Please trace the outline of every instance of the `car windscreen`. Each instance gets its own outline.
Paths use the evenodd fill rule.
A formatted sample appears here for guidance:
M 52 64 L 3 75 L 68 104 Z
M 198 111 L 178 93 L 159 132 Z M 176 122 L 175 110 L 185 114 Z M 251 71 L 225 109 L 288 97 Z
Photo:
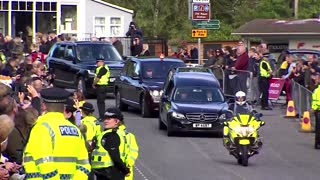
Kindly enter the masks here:
M 104 57 L 105 61 L 121 61 L 122 59 L 122 58 L 115 48 L 111 45 L 105 44 L 79 44 L 76 46 L 77 58 L 81 61 L 96 61 L 96 59 L 100 57 Z
M 225 100 L 223 95 L 220 89 L 219 88 L 211 87 L 180 87 L 182 88 L 177 88 L 175 92 L 173 97 L 173 101 L 179 103 L 207 103 L 220 102 L 224 102 Z
M 178 62 L 152 61 L 145 61 L 147 62 L 142 62 L 142 68 L 141 70 L 143 79 L 165 79 L 170 69 L 173 68 L 184 66 L 184 63 L 182 62 Z

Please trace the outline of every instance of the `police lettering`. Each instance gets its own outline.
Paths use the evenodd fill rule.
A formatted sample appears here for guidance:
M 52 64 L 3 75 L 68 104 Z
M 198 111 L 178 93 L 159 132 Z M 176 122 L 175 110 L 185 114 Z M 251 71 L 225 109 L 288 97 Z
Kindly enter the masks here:
M 59 126 L 60 132 L 62 136 L 79 136 L 79 134 L 77 128 L 70 126 Z

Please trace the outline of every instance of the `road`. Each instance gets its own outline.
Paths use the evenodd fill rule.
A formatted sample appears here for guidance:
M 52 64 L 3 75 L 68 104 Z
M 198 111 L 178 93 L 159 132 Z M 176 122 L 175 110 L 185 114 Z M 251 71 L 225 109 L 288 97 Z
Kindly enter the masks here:
M 124 113 L 126 127 L 136 135 L 140 148 L 140 154 L 135 166 L 135 180 L 241 180 L 318 180 L 320 176 L 320 151 L 313 148 L 314 133 L 299 133 L 299 123 L 295 120 L 281 118 L 286 113 L 280 107 L 276 107 L 273 111 L 263 111 L 264 116 L 263 119 L 267 124 L 261 128 L 261 134 L 264 144 L 259 155 L 249 158 L 249 167 L 243 167 L 238 165 L 235 158 L 228 154 L 227 150 L 223 147 L 221 138 L 204 135 L 190 134 L 185 137 L 181 135 L 178 137 L 167 137 L 166 132 L 158 130 L 158 118 L 141 118 L 138 110 L 130 110 Z M 111 98 L 106 101 L 107 107 L 114 106 L 114 99 Z M 96 106 L 96 100 L 86 100 L 92 103 Z

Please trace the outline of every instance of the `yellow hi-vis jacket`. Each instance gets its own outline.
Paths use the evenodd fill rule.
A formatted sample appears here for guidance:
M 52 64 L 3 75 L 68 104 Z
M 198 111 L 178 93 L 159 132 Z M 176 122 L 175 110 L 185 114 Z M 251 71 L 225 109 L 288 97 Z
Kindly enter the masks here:
M 124 125 L 120 125 L 118 129 L 124 131 L 126 136 L 126 153 L 124 162 L 130 169 L 130 175 L 125 177 L 125 180 L 133 180 L 133 171 L 134 173 L 133 167 L 137 158 L 138 158 L 139 154 L 139 147 L 136 140 L 135 135 L 131 133 L 126 130 L 126 126 Z
M 320 85 L 318 85 L 318 86 L 314 91 L 312 95 L 312 109 L 316 111 L 319 110 L 320 110 Z
M 106 67 L 105 68 L 107 71 L 107 73 L 101 77 L 99 81 L 98 80 L 97 85 L 108 85 L 110 74 L 110 73 L 109 69 L 107 65 L 102 66 L 98 67 L 97 66 L 95 73 L 95 78 L 96 78 L 99 72 L 102 67 Z
M 105 150 L 105 149 L 101 143 L 102 141 L 103 136 L 107 133 L 112 133 L 113 129 L 109 129 L 101 133 L 97 138 L 97 144 L 95 147 L 95 148 L 92 153 L 92 159 L 91 164 L 93 169 L 107 168 L 113 166 L 114 164 L 107 150 Z M 125 158 L 126 141 L 125 132 L 118 129 L 116 132 L 120 139 L 119 151 L 121 160 L 124 162 Z
M 87 179 L 91 169 L 88 158 L 88 153 L 86 148 L 84 139 L 79 129 L 74 125 L 65 119 L 63 113 L 53 112 L 49 112 L 39 117 L 32 129 L 24 152 L 23 163 L 26 173 L 26 179 L 40 180 L 45 179 L 54 180 L 67 179 L 78 180 Z
M 81 124 L 85 125 L 87 128 L 86 136 L 88 141 L 92 141 L 92 139 L 96 136 L 98 136 L 101 132 L 101 127 L 99 122 L 96 117 L 92 116 L 94 115 L 90 115 L 85 117 L 81 120 Z

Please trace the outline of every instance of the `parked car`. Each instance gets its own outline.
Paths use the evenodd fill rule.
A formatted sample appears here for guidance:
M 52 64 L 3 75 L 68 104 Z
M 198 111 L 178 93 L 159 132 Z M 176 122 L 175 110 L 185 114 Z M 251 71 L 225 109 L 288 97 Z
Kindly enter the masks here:
M 110 71 L 110 75 L 108 87 L 108 92 L 113 92 L 114 88 L 114 82 L 117 77 L 119 77 L 121 71 L 124 65 L 123 59 L 118 52 L 112 45 L 111 43 L 103 42 L 79 41 L 74 42 L 58 42 L 54 44 L 49 53 L 47 58 L 47 62 L 49 70 L 55 75 L 54 81 L 54 85 L 59 87 L 66 88 L 77 88 L 82 91 L 86 97 L 96 94 L 92 87 L 93 80 L 95 75 L 96 63 L 96 58 L 101 57 L 101 56 L 105 58 L 105 64 L 108 65 Z
M 216 132 L 222 134 L 223 128 L 223 122 L 226 121 L 226 117 L 228 112 L 228 104 L 226 99 L 223 94 L 218 81 L 212 72 L 204 70 L 201 73 L 198 69 L 197 72 L 191 71 L 182 71 L 178 68 L 175 70 L 171 70 L 168 75 L 164 85 L 159 107 L 159 129 L 167 129 L 167 135 L 172 136 L 176 131 L 187 132 L 191 131 L 200 132 Z
M 127 110 L 129 105 L 134 108 L 141 109 L 141 113 L 142 117 L 147 117 L 152 116 L 153 112 L 158 111 L 160 97 L 162 93 L 161 89 L 166 78 L 167 74 L 171 68 L 181 67 L 185 66 L 184 62 L 179 59 L 166 58 L 162 59 L 158 58 L 132 58 L 127 60 L 119 78 L 116 79 L 115 86 L 116 106 L 121 110 Z

